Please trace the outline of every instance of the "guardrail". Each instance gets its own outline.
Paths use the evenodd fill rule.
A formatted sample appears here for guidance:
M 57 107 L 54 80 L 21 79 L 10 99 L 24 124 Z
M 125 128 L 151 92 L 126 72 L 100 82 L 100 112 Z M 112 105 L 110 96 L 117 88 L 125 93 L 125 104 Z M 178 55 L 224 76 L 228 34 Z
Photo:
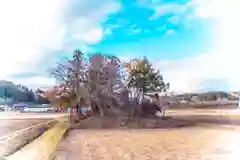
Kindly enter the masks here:
M 8 160 L 49 160 L 53 158 L 54 151 L 55 151 L 58 145 L 64 134 L 67 130 L 69 126 L 70 125 L 66 122 L 60 122 L 56 124 L 51 128 L 45 132 L 39 137 L 21 149 L 8 157 L 5 158 Z

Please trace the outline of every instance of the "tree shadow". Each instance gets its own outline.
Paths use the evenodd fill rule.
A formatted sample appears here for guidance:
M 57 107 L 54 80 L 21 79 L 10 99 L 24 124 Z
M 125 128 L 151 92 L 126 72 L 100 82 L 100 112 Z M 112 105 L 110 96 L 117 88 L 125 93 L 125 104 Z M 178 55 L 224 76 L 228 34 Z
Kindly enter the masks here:
M 70 127 L 70 130 L 75 129 L 102 129 L 115 129 L 113 130 L 120 129 L 170 129 L 188 127 L 192 127 L 196 124 L 188 120 L 178 119 L 176 119 L 170 116 L 165 116 L 167 117 L 147 117 L 136 119 L 137 118 L 129 119 L 127 123 L 127 124 L 122 123 L 124 122 L 121 118 L 107 117 L 91 117 L 88 119 L 78 122 L 80 123 L 75 124 Z

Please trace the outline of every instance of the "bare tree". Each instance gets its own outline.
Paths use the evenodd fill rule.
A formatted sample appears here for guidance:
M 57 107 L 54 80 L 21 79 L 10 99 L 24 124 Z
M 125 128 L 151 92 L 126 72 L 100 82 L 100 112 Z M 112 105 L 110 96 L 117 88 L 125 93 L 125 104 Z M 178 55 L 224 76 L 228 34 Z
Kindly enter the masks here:
M 121 80 L 121 76 L 120 71 L 121 64 L 120 60 L 116 57 L 112 56 L 106 56 L 100 53 L 92 55 L 89 59 L 89 61 L 85 60 L 83 53 L 78 50 L 77 49 L 74 53 L 73 59 L 68 61 L 64 63 L 58 63 L 57 67 L 54 68 L 51 73 L 52 75 L 65 84 L 65 89 L 66 93 L 76 93 L 76 104 L 79 104 L 80 98 L 84 98 L 88 105 L 92 107 L 94 103 L 99 108 L 101 116 L 104 116 L 106 111 L 110 108 L 116 111 L 115 105 L 121 105 L 121 93 L 124 89 L 124 86 Z
M 116 109 L 115 105 L 117 105 L 121 105 L 121 92 L 125 89 L 123 84 L 121 80 L 120 67 L 121 63 L 119 59 L 117 57 L 111 56 L 105 56 L 102 54 L 95 54 L 90 58 L 89 72 L 92 73 L 91 76 L 90 81 L 92 82 L 91 85 L 95 87 L 90 89 L 92 90 L 92 93 L 91 93 L 93 101 L 95 98 L 95 102 L 98 102 L 98 105 L 100 108 L 101 115 L 103 116 L 106 109 L 110 108 L 116 111 Z M 117 102 L 113 106 L 113 101 Z

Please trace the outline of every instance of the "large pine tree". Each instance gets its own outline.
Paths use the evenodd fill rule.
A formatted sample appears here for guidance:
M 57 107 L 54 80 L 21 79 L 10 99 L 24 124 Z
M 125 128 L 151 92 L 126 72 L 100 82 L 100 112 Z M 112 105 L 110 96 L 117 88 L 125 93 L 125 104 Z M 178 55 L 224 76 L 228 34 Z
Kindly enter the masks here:
M 163 77 L 160 73 L 159 70 L 155 70 L 149 60 L 145 57 L 141 58 L 143 59 L 133 59 L 129 61 L 129 62 L 125 64 L 126 69 L 128 73 L 128 87 L 133 89 L 137 90 L 139 96 L 144 96 L 146 93 L 151 92 L 166 92 L 169 88 L 169 83 L 165 83 Z

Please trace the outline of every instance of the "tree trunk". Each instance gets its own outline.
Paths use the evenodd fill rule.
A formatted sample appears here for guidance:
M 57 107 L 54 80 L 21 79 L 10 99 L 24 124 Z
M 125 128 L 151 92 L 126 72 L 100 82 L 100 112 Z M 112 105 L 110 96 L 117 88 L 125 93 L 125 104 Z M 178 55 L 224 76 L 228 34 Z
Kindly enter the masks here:
M 80 74 L 80 64 L 81 66 L 80 61 L 80 56 L 79 54 L 75 54 L 75 63 L 76 67 L 75 76 L 75 81 L 76 85 L 75 83 L 76 88 L 75 89 L 76 97 L 76 101 L 77 105 L 79 105 L 81 96 L 80 93 L 80 76 L 79 78 Z
M 99 109 L 100 107 L 100 113 L 101 117 L 104 117 L 105 116 L 104 112 L 105 106 L 104 108 L 104 104 L 100 103 Z

